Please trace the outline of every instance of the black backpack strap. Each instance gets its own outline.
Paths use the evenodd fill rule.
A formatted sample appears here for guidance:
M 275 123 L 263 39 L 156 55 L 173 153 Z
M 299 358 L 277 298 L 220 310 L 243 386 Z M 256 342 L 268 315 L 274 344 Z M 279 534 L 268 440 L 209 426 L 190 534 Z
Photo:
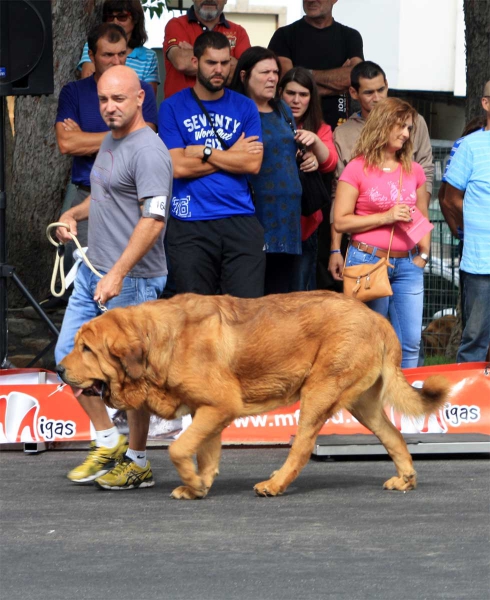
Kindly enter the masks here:
M 206 117 L 214 132 L 216 137 L 222 145 L 225 151 L 230 148 L 229 144 L 220 136 L 218 132 L 214 126 L 213 122 L 208 112 L 199 98 L 195 92 L 194 88 L 191 88 L 191 93 L 193 97 L 199 106 L 201 110 Z M 253 186 L 248 176 L 245 175 L 247 183 L 251 196 L 253 204 L 255 205 L 255 194 Z
M 210 116 L 204 105 L 195 92 L 194 88 L 191 88 L 191 93 L 193 97 L 206 117 L 216 136 L 219 140 L 225 150 L 228 150 L 230 147 L 220 135 L 216 129 Z
M 276 105 L 279 111 L 292 130 L 294 136 L 296 135 L 297 131 L 295 128 L 291 119 L 287 113 L 283 105 L 281 100 L 277 100 Z

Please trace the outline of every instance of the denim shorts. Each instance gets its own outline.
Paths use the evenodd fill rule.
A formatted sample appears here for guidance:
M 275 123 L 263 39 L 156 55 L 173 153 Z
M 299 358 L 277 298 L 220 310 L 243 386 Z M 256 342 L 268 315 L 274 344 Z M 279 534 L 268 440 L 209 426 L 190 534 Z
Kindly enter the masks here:
M 103 313 L 93 299 L 96 287 L 100 279 L 83 263 L 77 273 L 74 283 L 74 289 L 70 297 L 55 350 L 55 359 L 58 364 L 73 348 L 75 335 L 82 324 Z M 137 305 L 146 301 L 158 299 L 166 284 L 166 276 L 150 278 L 142 278 L 128 277 L 124 278 L 121 293 L 106 303 L 107 309 Z
M 418 255 L 416 250 L 405 258 L 394 258 L 390 257 L 389 261 L 394 267 L 388 269 L 389 278 L 393 292 L 393 296 L 378 299 L 365 303 L 374 311 L 388 318 L 393 326 L 400 342 L 402 349 L 402 368 L 418 367 L 418 365 L 422 326 L 424 291 L 423 268 L 419 267 L 413 263 L 413 258 Z M 375 256 L 376 248 L 370 253 L 362 252 L 353 246 L 349 246 L 346 261 L 346 266 L 365 264 L 375 264 L 381 259 Z

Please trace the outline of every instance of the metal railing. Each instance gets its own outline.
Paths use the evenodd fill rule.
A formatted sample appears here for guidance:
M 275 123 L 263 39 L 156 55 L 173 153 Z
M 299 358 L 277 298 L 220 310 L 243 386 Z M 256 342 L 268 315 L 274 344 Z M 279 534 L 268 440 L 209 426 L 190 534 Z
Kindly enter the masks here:
M 453 238 L 448 226 L 443 219 L 433 219 L 434 228 L 432 232 L 430 260 L 424 271 L 423 337 L 425 357 L 446 355 L 447 348 L 456 323 L 456 318 L 459 296 L 459 243 Z

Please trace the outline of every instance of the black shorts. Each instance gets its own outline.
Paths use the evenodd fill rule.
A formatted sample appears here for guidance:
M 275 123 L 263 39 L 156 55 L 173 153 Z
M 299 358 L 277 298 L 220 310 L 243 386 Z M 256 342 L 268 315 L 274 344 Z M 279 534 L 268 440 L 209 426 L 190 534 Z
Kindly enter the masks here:
M 249 298 L 261 297 L 264 293 L 265 259 L 264 242 L 264 230 L 255 216 L 238 216 L 205 221 L 186 221 L 170 218 L 167 227 L 167 240 L 169 260 L 175 281 L 176 293 L 190 292 L 208 295 L 219 293 L 228 294 L 238 297 Z

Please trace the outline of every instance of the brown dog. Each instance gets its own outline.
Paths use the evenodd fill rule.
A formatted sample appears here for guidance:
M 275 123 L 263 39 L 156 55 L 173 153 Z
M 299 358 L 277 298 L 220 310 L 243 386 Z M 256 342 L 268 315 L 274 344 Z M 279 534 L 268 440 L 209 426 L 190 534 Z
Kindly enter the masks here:
M 416 475 L 405 441 L 385 414 L 384 405 L 389 403 L 406 415 L 420 415 L 436 411 L 444 402 L 449 386 L 445 378 L 428 377 L 422 390 L 416 390 L 408 384 L 400 368 L 401 350 L 395 333 L 389 322 L 359 302 L 335 293 L 321 291 L 268 296 L 260 299 L 240 299 L 228 296 L 178 295 L 171 299 L 149 302 L 138 306 L 111 310 L 82 326 L 76 336 L 74 349 L 57 368 L 65 382 L 72 386 L 76 395 L 84 391 L 101 393 L 106 404 L 121 409 L 145 408 L 167 420 L 188 413 L 193 415 L 192 425 L 170 446 L 169 454 L 184 484 L 173 491 L 173 498 L 195 499 L 206 496 L 218 471 L 222 430 L 238 417 L 258 414 L 300 401 L 301 411 L 297 435 L 285 464 L 267 480 L 254 486 L 257 495 L 272 496 L 282 494 L 309 460 L 317 434 L 326 420 L 340 409 L 347 409 L 379 438 L 394 461 L 398 474 L 383 485 L 386 489 L 408 490 L 416 487 Z M 197 455 L 197 471 L 192 460 Z

